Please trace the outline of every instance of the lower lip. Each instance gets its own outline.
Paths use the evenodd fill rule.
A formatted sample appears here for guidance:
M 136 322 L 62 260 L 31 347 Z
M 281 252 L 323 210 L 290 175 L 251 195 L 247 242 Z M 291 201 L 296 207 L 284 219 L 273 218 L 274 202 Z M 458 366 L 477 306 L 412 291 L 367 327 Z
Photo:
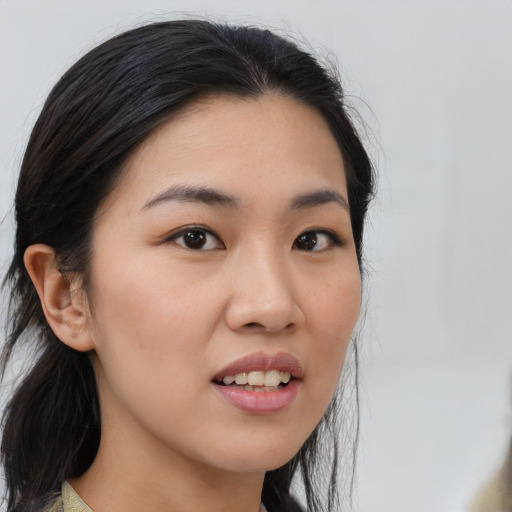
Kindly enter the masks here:
M 279 412 L 289 406 L 294 400 L 298 392 L 301 382 L 300 380 L 294 379 L 289 382 L 287 386 L 275 391 L 263 391 L 257 392 L 253 391 L 249 391 L 228 386 L 224 386 L 212 383 L 213 388 L 230 404 L 244 412 L 254 414 L 270 414 Z

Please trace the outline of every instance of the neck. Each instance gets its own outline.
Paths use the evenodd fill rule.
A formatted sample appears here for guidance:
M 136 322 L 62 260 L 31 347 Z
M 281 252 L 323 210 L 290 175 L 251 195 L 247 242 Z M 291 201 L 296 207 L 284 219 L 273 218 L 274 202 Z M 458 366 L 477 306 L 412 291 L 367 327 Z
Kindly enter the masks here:
M 198 461 L 191 460 L 171 450 L 166 453 L 161 446 L 135 445 L 130 446 L 118 431 L 115 436 L 108 435 L 112 430 L 104 428 L 98 453 L 91 467 L 79 478 L 70 480 L 70 483 L 86 504 L 96 512 L 119 512 L 128 510 L 150 512 L 259 512 L 264 472 L 247 473 L 227 471 L 205 465 Z

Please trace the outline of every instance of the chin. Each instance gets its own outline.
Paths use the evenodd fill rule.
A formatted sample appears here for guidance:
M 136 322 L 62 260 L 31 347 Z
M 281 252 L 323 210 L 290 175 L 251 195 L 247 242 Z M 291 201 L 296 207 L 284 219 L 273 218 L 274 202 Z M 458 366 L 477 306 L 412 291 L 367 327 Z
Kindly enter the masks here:
M 224 469 L 239 472 L 264 472 L 274 470 L 288 463 L 296 454 L 300 449 L 302 445 L 285 446 L 284 443 L 278 445 L 273 444 L 265 444 L 252 447 L 248 447 L 244 450 L 237 453 L 233 453 L 230 457 L 227 453 L 223 460 Z

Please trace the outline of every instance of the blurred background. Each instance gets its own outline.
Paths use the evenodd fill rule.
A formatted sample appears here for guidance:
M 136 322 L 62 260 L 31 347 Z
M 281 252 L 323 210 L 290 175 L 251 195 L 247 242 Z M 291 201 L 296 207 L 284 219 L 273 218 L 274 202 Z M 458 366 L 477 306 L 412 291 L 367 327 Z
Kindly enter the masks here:
M 468 510 L 475 495 L 502 463 L 512 431 L 512 68 L 512 0 L 463 1 L 227 0 L 100 0 L 0 0 L 0 221 L 0 275 L 4 276 L 12 248 L 13 226 L 11 212 L 17 173 L 28 136 L 47 94 L 60 75 L 86 51 L 112 35 L 148 21 L 196 15 L 243 23 L 263 24 L 309 42 L 311 48 L 331 61 L 337 60 L 349 100 L 363 118 L 369 146 L 379 172 L 379 188 L 366 235 L 368 307 L 361 338 L 361 429 L 354 509 L 361 512 L 460 512 Z

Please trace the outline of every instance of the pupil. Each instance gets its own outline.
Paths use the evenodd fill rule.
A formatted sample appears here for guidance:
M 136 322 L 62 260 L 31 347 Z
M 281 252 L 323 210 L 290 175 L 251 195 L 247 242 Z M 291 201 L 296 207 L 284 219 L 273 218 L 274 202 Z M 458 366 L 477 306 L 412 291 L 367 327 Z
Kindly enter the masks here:
M 206 237 L 204 233 L 200 231 L 188 231 L 184 236 L 184 240 L 187 247 L 194 249 L 200 249 L 205 245 L 206 241 Z
M 316 234 L 312 233 L 307 233 L 300 236 L 297 242 L 297 245 L 302 249 L 307 250 L 311 250 L 316 246 L 317 242 L 317 238 Z

